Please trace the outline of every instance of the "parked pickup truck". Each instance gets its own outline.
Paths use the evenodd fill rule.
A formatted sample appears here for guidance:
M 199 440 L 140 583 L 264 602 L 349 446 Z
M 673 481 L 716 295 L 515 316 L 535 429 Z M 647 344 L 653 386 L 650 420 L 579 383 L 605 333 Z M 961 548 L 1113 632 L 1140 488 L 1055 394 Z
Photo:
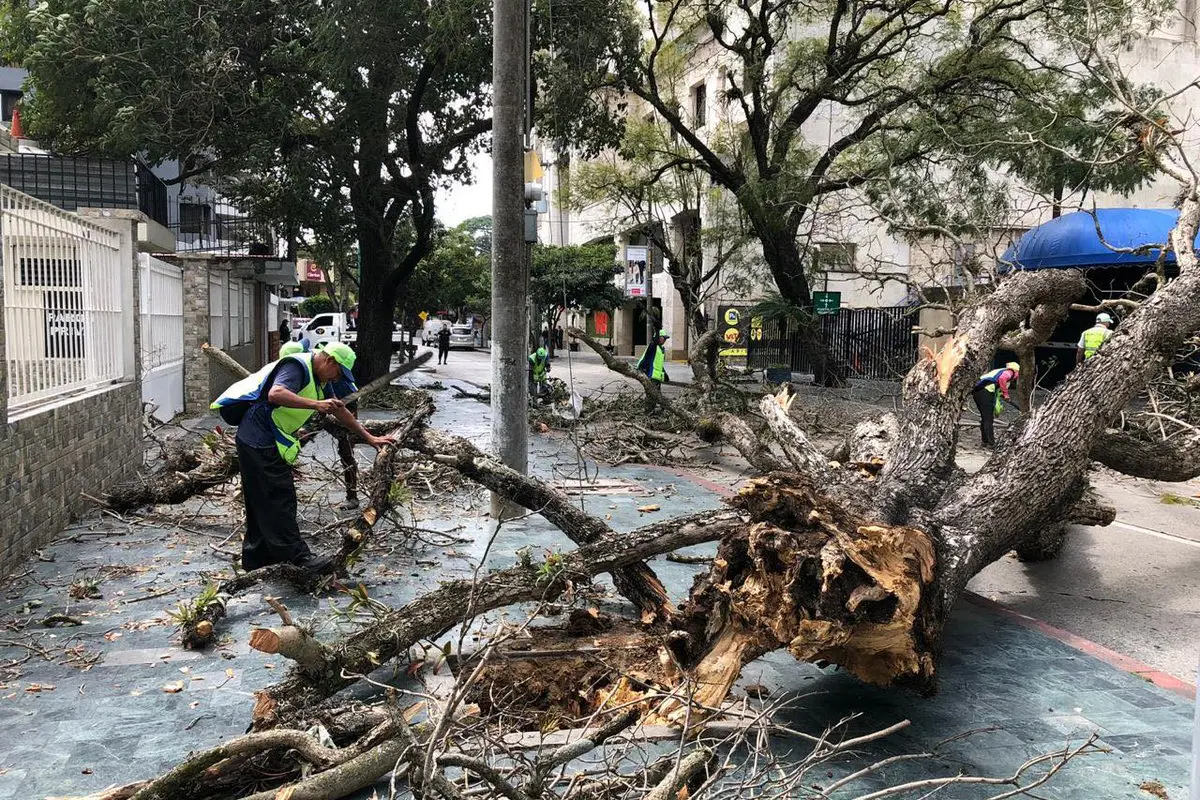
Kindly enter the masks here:
M 311 345 L 332 341 L 340 341 L 353 347 L 357 340 L 357 331 L 348 327 L 349 320 L 344 313 L 322 313 L 305 322 L 300 328 L 293 330 L 293 340 L 301 340 L 307 338 Z M 400 326 L 394 324 L 392 338 L 392 350 L 399 353 L 404 347 L 404 332 Z

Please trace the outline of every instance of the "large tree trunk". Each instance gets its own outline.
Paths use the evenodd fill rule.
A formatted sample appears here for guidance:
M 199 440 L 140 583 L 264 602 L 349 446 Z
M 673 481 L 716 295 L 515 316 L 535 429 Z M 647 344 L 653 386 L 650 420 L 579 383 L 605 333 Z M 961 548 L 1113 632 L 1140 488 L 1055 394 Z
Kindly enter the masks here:
M 360 382 L 367 382 L 387 372 L 391 362 L 393 322 L 396 292 L 391 276 L 394 269 L 389 246 L 375 236 L 360 236 L 360 250 L 362 265 L 355 372 Z

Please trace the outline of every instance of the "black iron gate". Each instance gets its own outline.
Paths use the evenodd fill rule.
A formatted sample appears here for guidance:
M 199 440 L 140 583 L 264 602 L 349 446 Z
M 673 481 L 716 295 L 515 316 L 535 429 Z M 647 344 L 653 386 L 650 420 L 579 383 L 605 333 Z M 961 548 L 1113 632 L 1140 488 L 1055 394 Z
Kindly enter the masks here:
M 846 365 L 852 378 L 883 381 L 900 380 L 917 360 L 917 336 L 913 331 L 916 309 L 908 306 L 886 308 L 841 309 L 835 314 L 817 317 L 822 336 L 834 361 Z M 750 369 L 784 368 L 796 373 L 812 373 L 811 356 L 801 344 L 798 323 L 782 320 L 763 320 L 760 327 L 752 320 L 747 362 Z

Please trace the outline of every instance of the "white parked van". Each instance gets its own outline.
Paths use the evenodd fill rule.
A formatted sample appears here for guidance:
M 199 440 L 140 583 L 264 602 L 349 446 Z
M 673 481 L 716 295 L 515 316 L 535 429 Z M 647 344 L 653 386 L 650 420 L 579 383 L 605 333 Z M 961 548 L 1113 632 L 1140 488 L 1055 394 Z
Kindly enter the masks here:
M 311 346 L 330 341 L 341 341 L 353 347 L 357 340 L 357 331 L 349 327 L 349 320 L 346 314 L 338 312 L 319 314 L 306 322 L 298 331 L 294 331 L 293 338 L 297 340 L 307 339 Z M 399 325 L 393 324 L 392 347 L 393 352 L 401 351 L 403 344 L 403 332 Z

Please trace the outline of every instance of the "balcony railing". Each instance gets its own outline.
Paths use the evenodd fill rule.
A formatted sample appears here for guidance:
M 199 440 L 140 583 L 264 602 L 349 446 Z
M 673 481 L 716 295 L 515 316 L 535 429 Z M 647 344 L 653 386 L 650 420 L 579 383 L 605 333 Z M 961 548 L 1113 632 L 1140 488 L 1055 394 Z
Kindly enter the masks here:
M 168 222 L 166 185 L 139 161 L 22 153 L 0 155 L 0 182 L 66 211 L 89 208 L 136 209 L 146 213 L 151 219 L 165 226 Z
M 218 214 L 214 219 L 208 219 L 179 221 L 168 226 L 176 238 L 177 252 L 207 252 L 231 255 L 248 255 L 279 256 L 282 251 L 281 242 L 270 226 L 254 219 L 243 217 L 230 217 Z

